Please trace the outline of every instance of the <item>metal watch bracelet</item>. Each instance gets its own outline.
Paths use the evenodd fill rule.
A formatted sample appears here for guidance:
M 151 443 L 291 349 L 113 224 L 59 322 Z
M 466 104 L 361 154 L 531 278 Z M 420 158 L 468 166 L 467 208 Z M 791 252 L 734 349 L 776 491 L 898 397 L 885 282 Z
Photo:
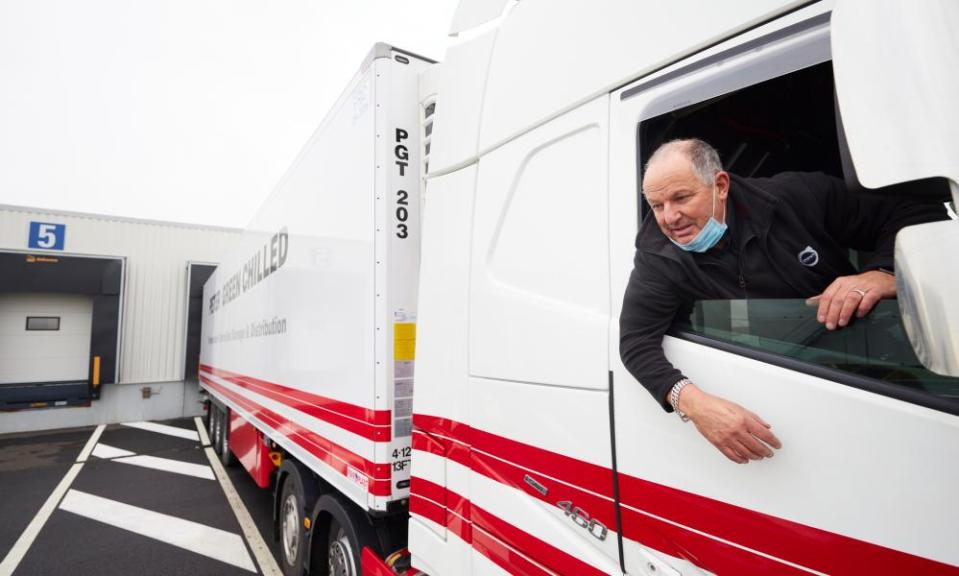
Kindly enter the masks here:
M 684 412 L 680 410 L 678 405 L 680 394 L 684 387 L 692 383 L 688 378 L 682 378 L 674 384 L 670 391 L 668 400 L 673 409 L 683 422 L 687 422 L 689 418 Z

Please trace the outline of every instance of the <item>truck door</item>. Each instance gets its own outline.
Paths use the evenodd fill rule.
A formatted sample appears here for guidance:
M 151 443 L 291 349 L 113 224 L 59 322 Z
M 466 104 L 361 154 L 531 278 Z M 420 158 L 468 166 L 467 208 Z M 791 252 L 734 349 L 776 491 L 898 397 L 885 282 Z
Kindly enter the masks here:
M 959 508 L 959 380 L 927 372 L 911 352 L 894 301 L 883 301 L 871 315 L 843 330 L 828 333 L 800 299 L 749 299 L 696 301 L 688 313 L 677 318 L 663 345 L 667 358 L 701 388 L 746 407 L 770 423 L 784 446 L 773 458 L 741 465 L 729 461 L 700 435 L 695 426 L 668 412 L 626 370 L 615 351 L 623 295 L 632 266 L 635 238 L 645 214 L 640 187 L 644 162 L 660 142 L 679 137 L 702 137 L 718 148 L 727 170 L 745 177 L 769 176 L 785 170 L 820 171 L 842 177 L 834 114 L 828 7 L 816 4 L 789 15 L 789 22 L 772 22 L 612 93 L 610 116 L 610 249 L 612 320 L 610 327 L 617 473 L 625 571 L 630 574 L 959 574 L 959 557 L 954 528 Z M 854 263 L 867 255 L 850 253 Z
M 480 159 L 473 225 L 470 324 L 469 434 L 471 447 L 470 489 L 474 575 L 506 571 L 522 574 L 606 574 L 619 572 L 609 425 L 608 250 L 606 167 L 608 97 L 604 95 L 486 154 Z

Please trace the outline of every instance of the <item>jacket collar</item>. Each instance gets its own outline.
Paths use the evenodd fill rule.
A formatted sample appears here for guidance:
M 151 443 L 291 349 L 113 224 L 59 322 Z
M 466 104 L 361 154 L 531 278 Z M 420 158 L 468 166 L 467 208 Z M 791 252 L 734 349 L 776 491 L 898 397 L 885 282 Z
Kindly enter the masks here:
M 731 203 L 735 215 L 730 224 L 733 239 L 742 247 L 750 238 L 757 237 L 764 242 L 773 221 L 773 212 L 778 201 L 774 196 L 759 186 L 757 179 L 746 179 L 730 173 L 730 188 L 727 202 Z M 651 210 L 643 220 L 636 247 L 644 252 L 664 257 L 679 262 L 694 256 L 673 244 L 660 229 Z

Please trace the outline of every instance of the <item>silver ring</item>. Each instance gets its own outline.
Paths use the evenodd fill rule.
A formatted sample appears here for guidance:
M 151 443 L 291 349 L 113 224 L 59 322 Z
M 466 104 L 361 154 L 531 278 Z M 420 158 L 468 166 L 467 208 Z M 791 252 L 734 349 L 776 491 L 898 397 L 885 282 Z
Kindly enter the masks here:
M 855 289 L 851 289 L 850 292 L 855 292 L 860 294 L 860 296 L 864 298 L 866 294 L 866 291 L 863 290 L 858 288 L 853 288 Z

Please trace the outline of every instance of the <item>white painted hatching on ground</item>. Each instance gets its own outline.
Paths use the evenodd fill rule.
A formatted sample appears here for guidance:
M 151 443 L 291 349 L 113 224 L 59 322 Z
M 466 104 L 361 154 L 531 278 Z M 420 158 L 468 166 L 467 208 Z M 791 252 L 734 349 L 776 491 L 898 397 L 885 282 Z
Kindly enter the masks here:
M 241 536 L 220 529 L 75 490 L 69 490 L 60 505 L 60 509 L 154 539 L 253 572 L 257 572 Z
M 102 444 L 97 444 L 93 451 L 93 455 L 99 458 L 106 459 L 116 462 L 185 475 L 211 480 L 215 479 L 212 469 L 206 465 L 190 463 L 172 459 L 146 455 L 138 455 L 133 452 Z
M 190 440 L 199 441 L 198 433 L 194 430 L 187 429 L 151 422 L 131 422 L 122 424 L 125 426 L 143 430 L 182 438 Z

